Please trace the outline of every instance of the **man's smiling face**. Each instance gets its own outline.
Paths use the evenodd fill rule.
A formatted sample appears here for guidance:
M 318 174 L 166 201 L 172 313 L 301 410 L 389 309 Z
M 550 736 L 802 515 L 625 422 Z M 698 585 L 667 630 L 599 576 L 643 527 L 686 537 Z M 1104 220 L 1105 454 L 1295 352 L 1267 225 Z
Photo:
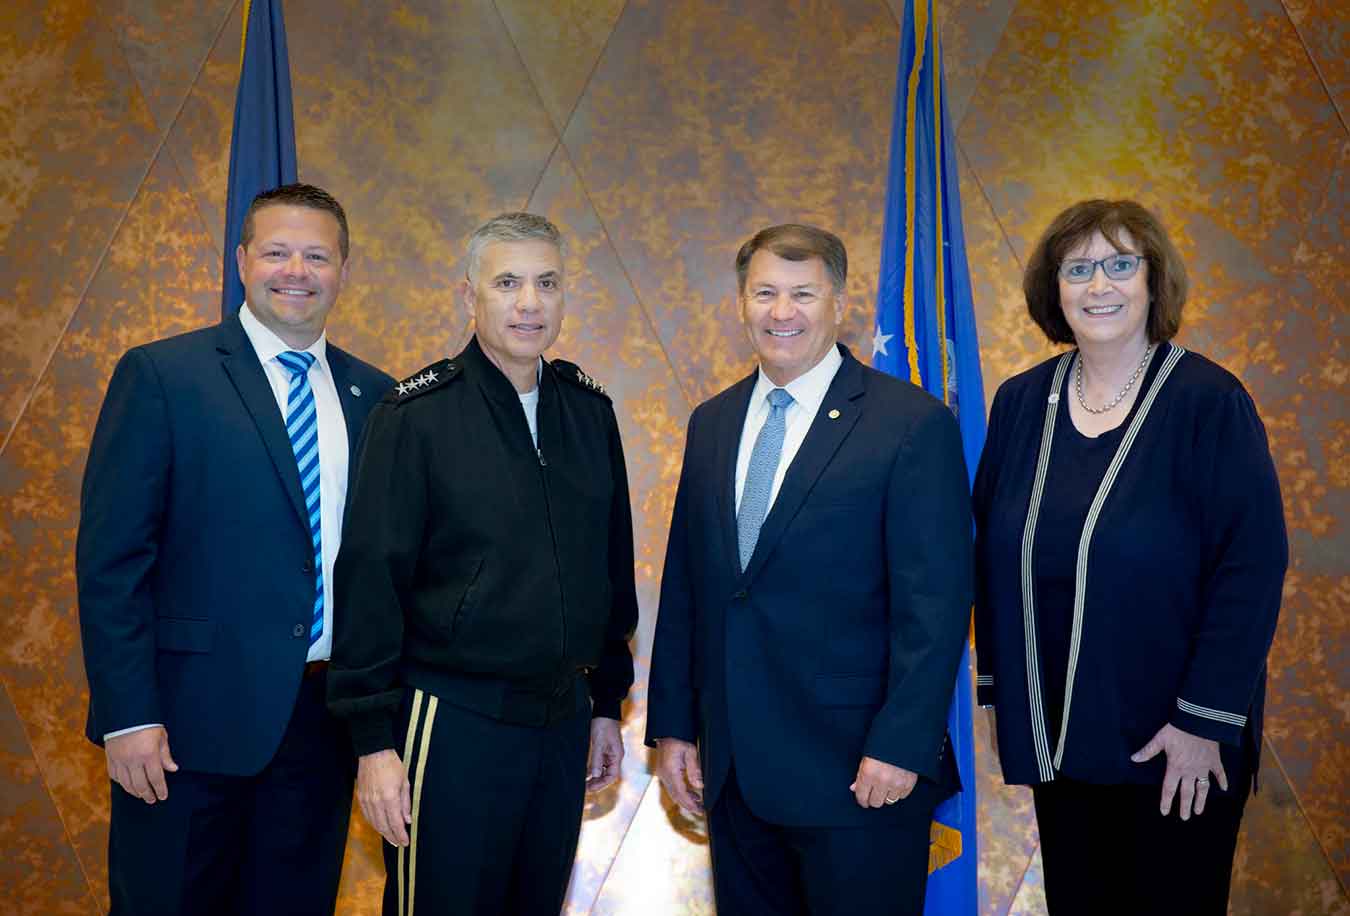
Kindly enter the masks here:
M 842 291 L 834 289 L 824 261 L 817 256 L 797 261 L 782 258 L 762 248 L 749 261 L 744 288 L 741 292 L 741 316 L 765 374 L 777 385 L 784 386 L 815 366 L 835 344 L 844 309 Z
M 260 208 L 254 215 L 254 233 L 247 246 L 240 245 L 236 252 L 237 264 L 249 307 L 258 320 L 293 347 L 303 348 L 317 339 L 347 277 L 348 263 L 341 256 L 338 221 L 331 213 L 307 207 L 279 204 Z

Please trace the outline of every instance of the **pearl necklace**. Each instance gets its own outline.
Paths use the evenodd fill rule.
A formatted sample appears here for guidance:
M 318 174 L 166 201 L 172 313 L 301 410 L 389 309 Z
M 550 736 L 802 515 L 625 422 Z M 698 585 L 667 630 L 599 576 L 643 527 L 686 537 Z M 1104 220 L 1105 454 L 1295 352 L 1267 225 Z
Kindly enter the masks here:
M 1108 404 L 1100 408 L 1090 407 L 1085 400 L 1083 392 L 1083 361 L 1081 351 L 1078 355 L 1076 362 L 1075 382 L 1076 394 L 1081 407 L 1090 414 L 1099 415 L 1109 412 L 1123 400 L 1140 376 L 1148 362 L 1154 349 L 1154 344 L 1149 344 L 1140 362 L 1124 386 Z

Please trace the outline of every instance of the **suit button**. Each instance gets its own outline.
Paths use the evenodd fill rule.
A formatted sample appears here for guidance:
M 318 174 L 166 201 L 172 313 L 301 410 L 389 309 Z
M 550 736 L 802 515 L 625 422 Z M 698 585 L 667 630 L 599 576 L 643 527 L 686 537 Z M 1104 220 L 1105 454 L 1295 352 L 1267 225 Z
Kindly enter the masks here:
M 292 632 L 293 638 L 299 638 L 303 636 L 305 632 L 304 624 L 298 623 L 294 625 Z
M 308 574 L 314 572 L 314 567 L 312 562 L 306 561 L 301 568 L 303 573 Z
M 733 596 L 734 599 L 741 600 L 748 598 L 748 592 L 743 589 L 735 592 Z

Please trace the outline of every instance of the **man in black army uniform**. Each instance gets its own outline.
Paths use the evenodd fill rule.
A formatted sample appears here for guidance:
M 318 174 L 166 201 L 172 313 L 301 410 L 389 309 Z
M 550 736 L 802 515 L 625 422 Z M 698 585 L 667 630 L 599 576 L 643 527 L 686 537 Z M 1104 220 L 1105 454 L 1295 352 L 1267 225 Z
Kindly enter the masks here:
M 464 300 L 474 317 L 475 335 L 460 355 L 434 364 L 401 383 L 370 413 L 335 581 L 337 602 L 347 609 L 335 632 L 328 696 L 332 711 L 347 720 L 359 760 L 357 794 L 364 816 L 386 840 L 384 913 L 453 914 L 557 914 L 561 908 L 577 843 L 585 791 L 602 789 L 618 778 L 623 749 L 619 728 L 620 706 L 634 678 L 628 640 L 637 622 L 630 504 L 624 459 L 613 406 L 601 387 L 572 363 L 541 359 L 559 333 L 564 307 L 561 237 L 550 221 L 529 213 L 508 213 L 484 223 L 470 238 Z

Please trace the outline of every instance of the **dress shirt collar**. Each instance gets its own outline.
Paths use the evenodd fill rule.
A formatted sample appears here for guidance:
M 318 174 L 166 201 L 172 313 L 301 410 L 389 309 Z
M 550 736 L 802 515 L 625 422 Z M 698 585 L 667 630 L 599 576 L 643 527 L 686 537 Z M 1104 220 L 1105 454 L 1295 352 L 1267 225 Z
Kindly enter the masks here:
M 265 365 L 283 352 L 294 350 L 255 316 L 245 301 L 239 311 L 240 322 L 261 363 Z M 318 363 L 326 369 L 326 330 L 320 334 L 316 341 L 302 351 L 312 354 Z
M 820 361 L 812 368 L 784 386 L 793 399 L 794 403 L 800 406 L 809 414 L 814 415 L 826 395 L 835 375 L 843 361 L 837 345 L 831 347 Z M 750 403 L 752 411 L 765 409 L 768 393 L 778 386 L 771 381 L 760 367 Z

